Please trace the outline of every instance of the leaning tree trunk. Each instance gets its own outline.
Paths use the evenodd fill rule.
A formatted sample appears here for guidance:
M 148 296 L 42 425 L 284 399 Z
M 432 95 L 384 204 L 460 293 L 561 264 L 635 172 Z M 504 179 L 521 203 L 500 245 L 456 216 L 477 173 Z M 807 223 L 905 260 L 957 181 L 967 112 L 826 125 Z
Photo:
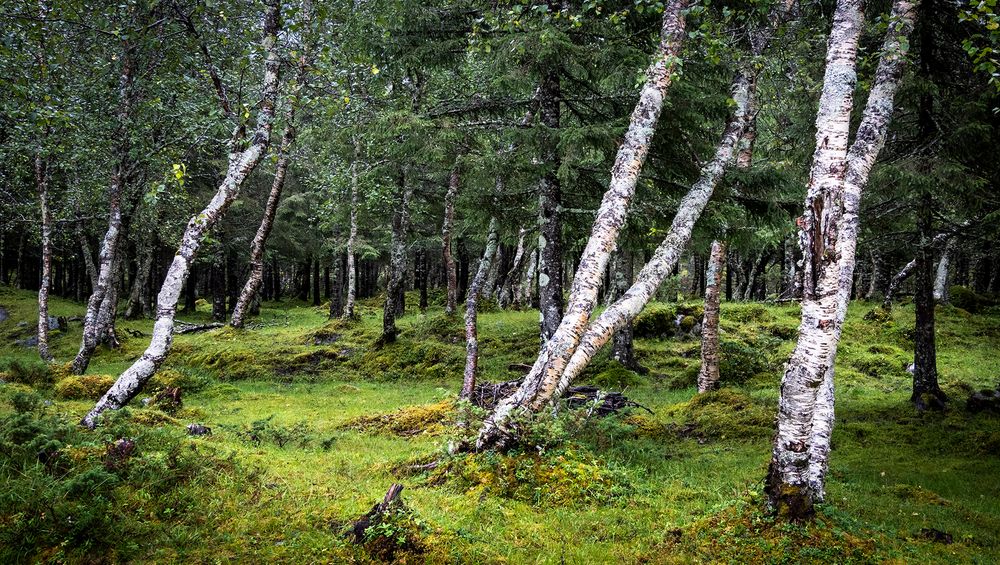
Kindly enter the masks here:
M 465 328 L 466 338 L 466 362 L 460 399 L 470 399 L 476 383 L 478 360 L 477 308 L 479 298 L 496 254 L 499 238 L 498 233 L 499 223 L 495 216 L 490 222 L 486 246 L 476 274 L 466 296 Z
M 355 251 L 357 236 L 358 190 L 357 168 L 359 151 L 356 139 L 354 145 L 354 160 L 351 165 L 351 198 L 349 234 L 346 246 L 347 258 L 347 293 L 343 317 L 350 319 L 355 317 L 355 304 L 357 292 L 357 275 Z
M 896 0 L 872 89 L 853 144 L 844 157 L 849 127 L 858 36 L 862 25 L 861 1 L 842 0 L 838 3 L 827 59 L 827 70 L 817 123 L 817 145 L 800 237 L 803 254 L 803 299 L 799 338 L 783 376 L 776 431 L 766 487 L 770 504 L 781 515 L 795 520 L 813 515 L 813 503 L 823 500 L 834 414 L 834 360 L 851 293 L 856 255 L 861 193 L 884 142 L 902 72 L 915 13 L 914 2 Z
M 383 332 L 380 340 L 386 343 L 394 341 L 398 332 L 395 322 L 397 315 L 397 304 L 403 285 L 406 269 L 406 237 L 409 221 L 409 208 L 413 193 L 412 185 L 406 178 L 405 172 L 400 174 L 400 200 L 397 208 L 392 217 L 392 232 L 389 271 L 383 313 Z
M 500 402 L 490 417 L 485 421 L 477 441 L 477 448 L 505 444 L 508 436 L 507 423 L 513 410 L 536 406 L 539 398 L 548 400 L 566 360 L 574 350 L 596 304 L 599 286 L 608 262 L 608 258 L 627 217 L 628 205 L 633 197 L 638 176 L 646 156 L 672 75 L 678 63 L 681 46 L 685 34 L 684 12 L 688 6 L 688 0 L 673 0 L 667 6 L 663 15 L 660 47 L 656 59 L 647 72 L 647 78 L 613 167 L 611 181 L 598 210 L 591 234 L 578 266 L 566 312 L 558 329 L 543 348 L 531 371 L 514 394 Z
M 457 309 L 458 285 L 458 279 L 455 260 L 452 247 L 452 234 L 454 225 L 455 209 L 455 202 L 459 186 L 459 173 L 457 163 L 450 173 L 449 184 L 445 198 L 445 211 L 442 232 L 442 250 L 446 279 L 446 300 L 445 311 L 446 315 L 454 315 Z
M 170 352 L 177 303 L 190 267 L 206 234 L 219 221 L 238 194 L 243 183 L 267 152 L 272 127 L 280 64 L 277 41 L 280 13 L 280 1 L 269 0 L 264 18 L 263 46 L 266 54 L 261 103 L 254 134 L 249 145 L 242 152 L 231 148 L 227 173 L 212 200 L 201 212 L 190 219 L 177 252 L 167 272 L 157 300 L 157 312 L 150 344 L 137 361 L 123 372 L 80 423 L 89 428 L 94 428 L 100 415 L 108 409 L 116 410 L 126 405 L 155 373 Z
M 891 309 L 892 302 L 901 285 L 913 274 L 917 265 L 917 259 L 913 258 L 903 268 L 892 277 L 883 299 L 882 308 L 886 310 Z M 934 236 L 931 242 L 932 247 L 937 247 L 948 242 L 954 234 L 952 231 L 943 231 Z
M 49 350 L 48 337 L 48 303 L 49 289 L 51 285 L 52 259 L 52 217 L 49 202 L 48 186 L 50 177 L 46 160 L 40 153 L 35 155 L 35 175 L 41 215 L 42 270 L 38 298 L 37 348 L 42 361 L 50 362 L 54 360 Z
M 123 216 L 122 211 L 122 198 L 130 163 L 131 146 L 127 129 L 138 92 L 135 86 L 135 45 L 125 42 L 121 73 L 119 77 L 119 103 L 117 121 L 118 161 L 115 165 L 109 187 L 109 216 L 108 227 L 100 250 L 97 282 L 92 290 L 84 319 L 84 325 L 81 346 L 71 366 L 71 371 L 75 374 L 82 374 L 86 371 L 93 353 L 101 339 L 101 328 L 97 324 L 102 305 L 109 291 L 109 286 L 115 284 L 112 277 L 121 237 Z
M 707 283 L 704 304 L 704 311 L 702 324 L 701 357 L 701 365 L 697 382 L 698 392 L 702 393 L 712 390 L 717 387 L 720 378 L 719 367 L 720 358 L 719 349 L 720 294 L 722 282 L 722 276 L 726 261 L 726 248 L 725 243 L 715 240 L 712 244 L 707 273 Z
M 270 192 L 265 207 L 263 217 L 251 245 L 249 264 L 250 270 L 249 278 L 242 289 L 233 311 L 230 324 L 234 328 L 243 328 L 249 307 L 256 298 L 262 284 L 266 242 L 272 229 L 290 161 L 290 151 L 296 135 L 295 121 L 295 113 L 307 69 L 307 60 L 304 54 L 299 59 L 298 76 L 289 94 L 289 104 L 285 117 L 285 125 L 279 150 L 279 156 Z
M 738 145 L 741 141 L 747 125 L 752 122 L 756 95 L 756 67 L 749 67 L 734 78 L 731 97 L 737 104 L 726 126 L 713 158 L 703 166 L 700 178 L 683 198 L 666 236 L 626 293 L 592 322 L 578 342 L 578 346 L 570 353 L 549 394 L 535 398 L 534 408 L 561 395 L 584 369 L 615 332 L 637 316 L 653 296 L 664 280 L 675 268 L 682 252 L 690 239 L 693 228 L 728 166 L 733 163 Z M 782 22 L 789 9 L 786 3 L 772 10 L 770 26 L 755 33 L 752 39 L 754 54 L 760 55 L 766 47 L 777 26 Z

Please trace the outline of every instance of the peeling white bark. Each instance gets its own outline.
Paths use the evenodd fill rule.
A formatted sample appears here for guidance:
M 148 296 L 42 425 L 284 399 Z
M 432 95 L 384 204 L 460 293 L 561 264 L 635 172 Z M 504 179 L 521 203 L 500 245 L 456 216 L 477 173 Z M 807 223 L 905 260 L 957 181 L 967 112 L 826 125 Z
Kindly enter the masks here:
M 611 180 L 597 213 L 590 237 L 581 258 L 571 291 L 567 309 L 558 328 L 543 348 L 531 371 L 514 394 L 500 402 L 494 412 L 485 422 L 477 440 L 477 449 L 503 443 L 508 435 L 506 427 L 513 410 L 528 407 L 534 408 L 551 397 L 566 362 L 574 350 L 596 304 L 598 291 L 611 252 L 627 216 L 628 205 L 634 194 L 635 185 L 646 156 L 672 75 L 678 66 L 680 51 L 685 32 L 684 12 L 689 0 L 673 0 L 667 4 L 663 15 L 660 47 L 655 60 L 647 72 L 647 78 L 613 167 Z
M 38 298 L 37 348 L 41 359 L 46 362 L 53 362 L 53 357 L 49 350 L 48 339 L 48 300 L 52 269 L 52 217 L 49 202 L 48 188 L 50 176 L 48 170 L 48 162 L 37 152 L 34 163 L 37 192 L 38 192 L 41 220 L 42 270 Z
M 949 264 L 952 246 L 950 244 L 946 246 L 941 255 L 936 271 L 934 283 L 933 297 L 936 302 L 945 303 L 949 302 L 948 281 Z
M 876 75 L 856 137 L 848 153 L 846 144 L 850 118 L 858 36 L 862 23 L 861 1 L 841 0 L 838 4 L 828 54 L 823 96 L 817 120 L 817 145 L 800 237 L 804 256 L 803 300 L 799 339 L 784 373 L 767 489 L 772 506 L 795 519 L 812 513 L 812 504 L 823 499 L 834 413 L 834 361 L 853 282 L 861 194 L 875 161 L 883 145 L 905 59 L 906 39 L 914 24 L 915 2 L 896 0 Z
M 446 273 L 446 300 L 445 313 L 450 316 L 455 314 L 457 307 L 457 275 L 456 264 L 452 248 L 452 233 L 454 225 L 455 209 L 455 202 L 458 191 L 460 178 L 457 163 L 449 175 L 449 183 L 445 198 L 445 211 L 442 229 L 443 260 Z
M 717 240 L 712 243 L 706 279 L 706 287 L 702 325 L 701 362 L 697 383 L 699 394 L 712 390 L 717 387 L 720 378 L 719 367 L 719 340 L 720 304 L 722 277 L 726 261 L 726 248 L 724 243 Z
M 89 428 L 94 428 L 100 415 L 107 410 L 116 410 L 126 405 L 155 373 L 170 352 L 177 303 L 192 264 L 205 235 L 224 214 L 237 195 L 243 183 L 264 156 L 270 141 L 278 83 L 280 64 L 277 41 L 280 13 L 280 0 L 269 0 L 265 14 L 263 45 L 266 55 L 261 104 L 253 137 L 245 150 L 231 153 L 226 176 L 208 205 L 198 214 L 191 218 L 183 235 L 181 244 L 168 270 L 157 299 L 156 317 L 150 344 L 142 355 L 123 373 L 80 423 Z
M 355 250 L 358 227 L 357 219 L 358 207 L 358 184 L 357 169 L 359 157 L 358 142 L 354 139 L 354 159 L 351 165 L 351 202 L 349 235 L 346 246 L 347 258 L 347 269 L 348 285 L 346 301 L 344 312 L 344 318 L 350 319 L 355 317 L 355 305 L 357 290 L 357 280 Z

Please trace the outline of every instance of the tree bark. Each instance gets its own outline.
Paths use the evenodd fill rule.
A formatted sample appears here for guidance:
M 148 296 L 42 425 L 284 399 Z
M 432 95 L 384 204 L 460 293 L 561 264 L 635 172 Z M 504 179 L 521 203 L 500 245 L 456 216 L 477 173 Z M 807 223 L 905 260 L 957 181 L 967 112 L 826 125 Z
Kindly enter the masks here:
M 321 288 L 320 265 L 320 257 L 317 255 L 313 262 L 312 288 L 313 306 L 319 306 L 321 303 Z
M 803 253 L 803 299 L 799 338 L 783 376 L 778 414 L 778 425 L 765 489 L 771 506 L 782 516 L 793 520 L 812 517 L 814 503 L 823 499 L 834 413 L 834 361 L 853 281 L 861 193 L 884 142 L 908 47 L 905 39 L 913 29 L 915 4 L 906 0 L 896 0 L 874 81 L 854 143 L 847 149 L 858 40 L 863 18 L 860 0 L 839 0 L 834 17 L 827 58 L 827 68 L 817 122 L 816 148 L 804 215 L 800 220 L 800 242 Z
M 720 379 L 719 368 L 720 357 L 719 348 L 720 295 L 723 271 L 726 263 L 726 244 L 717 240 L 712 243 L 706 279 L 707 284 L 704 302 L 704 311 L 702 324 L 701 349 L 701 364 L 697 384 L 699 394 L 715 389 Z
M 151 242 L 145 245 L 140 254 L 140 258 L 137 264 L 137 268 L 124 315 L 125 319 L 136 319 L 149 313 L 148 308 L 148 300 L 143 298 L 148 296 L 146 291 L 148 284 L 148 279 L 152 265 L 154 244 Z
M 543 346 L 557 331 L 563 316 L 563 270 L 562 225 L 560 217 L 561 195 L 560 180 L 557 173 L 559 167 L 558 132 L 560 125 L 560 112 L 561 96 L 559 71 L 552 69 L 544 74 L 539 90 L 539 108 L 540 122 L 545 128 L 541 158 L 547 169 L 540 183 L 538 212 L 539 232 L 538 286 L 540 315 L 540 340 Z
M 491 219 L 485 249 L 476 274 L 466 296 L 465 328 L 466 338 L 466 361 L 460 398 L 465 399 L 470 399 L 476 383 L 478 364 L 477 308 L 478 302 L 497 250 L 499 223 L 495 217 Z
M 48 190 L 50 175 L 48 169 L 48 161 L 39 153 L 35 154 L 34 168 L 41 215 L 41 242 L 42 246 L 41 269 L 41 280 L 38 293 L 37 347 L 41 360 L 51 363 L 54 359 L 49 350 L 48 339 L 48 299 L 51 282 L 52 260 L 52 217 L 49 202 L 49 194 Z
M 293 84 L 288 97 L 288 108 L 285 114 L 285 125 L 279 148 L 279 155 L 270 191 L 265 205 L 263 217 L 251 245 L 249 264 L 250 272 L 248 279 L 242 289 L 233 311 L 230 325 L 235 328 L 243 327 L 248 308 L 256 297 L 262 284 L 262 280 L 266 242 L 271 232 L 281 196 L 291 157 L 290 152 L 296 136 L 295 115 L 301 91 L 308 71 L 308 60 L 304 52 L 299 59 L 296 79 Z
M 647 78 L 613 167 L 610 185 L 603 198 L 575 277 L 567 310 L 559 327 L 542 350 L 532 369 L 516 392 L 499 403 L 493 413 L 485 422 L 477 440 L 477 447 L 481 449 L 492 445 L 503 446 L 509 437 L 507 426 L 512 410 L 538 406 L 538 400 L 546 401 L 550 398 L 567 359 L 573 352 L 596 304 L 599 284 L 607 265 L 609 255 L 626 220 L 628 205 L 633 197 L 638 176 L 649 149 L 650 142 L 663 105 L 664 98 L 679 60 L 681 46 L 685 33 L 684 12 L 688 6 L 688 0 L 672 0 L 666 7 L 663 15 L 660 47 L 654 62 L 647 71 Z
M 498 293 L 498 303 L 502 309 L 513 303 L 520 279 L 519 275 L 524 267 L 524 263 L 526 258 L 525 247 L 525 242 L 528 231 L 527 228 L 521 227 L 518 233 L 518 241 L 513 260 L 510 269 L 504 276 L 501 282 L 501 287 Z
M 902 269 L 894 275 L 890 282 L 883 299 L 882 308 L 888 310 L 891 308 L 892 302 L 901 285 L 913 274 L 917 265 L 917 259 L 914 258 L 904 265 Z M 930 244 L 936 248 L 947 243 L 954 234 L 952 231 L 943 231 L 934 236 Z
M 527 267 L 524 271 L 518 286 L 513 300 L 513 304 L 516 309 L 529 308 L 533 300 L 533 291 L 535 288 L 535 282 L 537 270 L 537 249 L 529 251 L 529 261 Z
M 620 249 L 615 253 L 611 263 L 611 280 L 609 285 L 608 302 L 612 303 L 623 295 L 633 282 L 634 274 L 631 255 Z M 615 332 L 612 342 L 611 358 L 617 361 L 625 367 L 636 372 L 645 372 L 644 368 L 639 365 L 634 349 L 633 336 L 633 327 L 630 321 Z
M 380 340 L 384 343 L 394 342 L 398 332 L 395 322 L 397 315 L 397 304 L 403 284 L 406 268 L 406 238 L 409 227 L 409 209 L 413 193 L 412 183 L 409 183 L 404 172 L 400 174 L 399 185 L 399 205 L 393 215 L 389 273 L 387 282 L 386 295 L 383 312 L 383 332 Z
M 918 224 L 921 232 L 921 240 L 917 251 L 915 273 L 915 327 L 914 346 L 913 385 L 911 400 L 917 409 L 922 411 L 928 408 L 943 409 L 948 398 L 939 386 L 936 359 L 934 278 L 933 270 L 934 244 L 931 235 L 932 209 L 933 203 L 926 193 L 923 198 Z
M 224 238 L 220 237 L 220 241 L 217 244 L 211 269 L 212 301 L 212 320 L 223 324 L 226 320 L 226 283 L 225 260 L 225 251 Z
M 329 314 L 330 319 L 338 318 L 343 316 L 343 303 L 342 299 L 343 283 L 342 256 L 338 254 L 334 256 L 333 263 L 333 281 L 330 295 Z
M 944 248 L 942 252 L 938 263 L 934 280 L 933 297 L 936 302 L 941 303 L 948 303 L 950 299 L 949 294 L 948 279 L 950 258 L 952 251 L 952 246 L 950 241 Z
M 442 230 L 443 260 L 447 280 L 445 314 L 450 316 L 455 314 L 457 309 L 458 289 L 458 278 L 455 260 L 452 247 L 452 234 L 454 225 L 455 209 L 455 202 L 458 191 L 460 178 L 457 163 L 450 172 L 449 183 L 445 198 L 445 212 Z
M 116 410 L 126 405 L 155 373 L 170 351 L 177 303 L 190 267 L 205 236 L 224 214 L 237 195 L 242 184 L 264 156 L 270 141 L 280 65 L 277 42 L 280 13 L 280 1 L 269 0 L 263 22 L 263 46 L 266 54 L 261 103 L 254 134 L 247 148 L 239 152 L 232 146 L 226 176 L 209 204 L 189 221 L 180 246 L 168 270 L 157 299 L 157 312 L 150 344 L 138 360 L 123 373 L 83 419 L 81 424 L 89 428 L 94 428 L 100 415 L 107 410 Z
M 347 256 L 347 293 L 344 311 L 344 318 L 351 319 L 355 317 L 355 304 L 357 293 L 357 273 L 355 251 L 357 237 L 358 187 L 357 169 L 359 157 L 358 140 L 354 139 L 354 159 L 351 165 L 351 199 L 349 235 L 346 248 Z

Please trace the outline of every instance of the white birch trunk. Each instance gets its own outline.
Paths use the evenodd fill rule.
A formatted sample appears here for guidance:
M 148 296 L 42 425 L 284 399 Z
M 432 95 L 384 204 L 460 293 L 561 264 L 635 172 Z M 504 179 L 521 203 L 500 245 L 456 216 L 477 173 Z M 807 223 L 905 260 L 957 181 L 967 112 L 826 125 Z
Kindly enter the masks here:
M 660 47 L 655 60 L 647 72 L 647 78 L 613 167 L 611 180 L 597 213 L 590 237 L 582 255 L 572 287 L 568 306 L 559 327 L 543 348 L 531 371 L 514 394 L 500 402 L 492 415 L 485 421 L 477 441 L 477 448 L 503 444 L 508 434 L 506 428 L 511 412 L 515 409 L 538 406 L 538 399 L 548 400 L 568 359 L 575 349 L 596 303 L 599 286 L 618 235 L 626 220 L 628 207 L 654 132 L 673 73 L 678 65 L 681 46 L 685 33 L 684 13 L 689 0 L 674 0 L 667 4 L 663 15 Z
M 504 308 L 513 302 L 521 270 L 524 266 L 525 256 L 525 240 L 528 232 L 527 228 L 521 227 L 518 233 L 518 241 L 510 270 L 506 273 L 502 280 L 502 286 L 498 293 L 498 303 L 501 308 Z
M 936 302 L 943 303 L 947 303 L 949 299 L 948 275 L 951 250 L 952 245 L 948 244 L 945 248 L 942 253 L 937 266 L 934 283 L 933 297 Z
M 702 326 L 701 363 L 697 383 L 699 394 L 712 390 L 717 387 L 720 378 L 719 369 L 719 342 L 720 302 L 722 278 L 726 260 L 726 248 L 724 243 L 717 240 L 712 243 L 706 278 L 707 282 L 704 303 L 704 310 Z
M 357 170 L 359 155 L 358 144 L 355 138 L 354 143 L 354 159 L 351 165 L 351 202 L 349 235 L 346 246 L 347 260 L 347 276 L 348 286 L 344 314 L 344 318 L 350 319 L 355 317 L 355 305 L 357 290 L 357 280 L 355 250 L 357 237 L 358 191 L 358 183 Z
M 466 345 L 467 353 L 460 398 L 465 399 L 470 398 L 476 383 L 478 364 L 478 346 L 477 313 L 478 300 L 483 290 L 484 284 L 497 252 L 499 223 L 494 216 L 490 222 L 485 249 L 476 274 L 467 292 L 465 319 Z
M 52 362 L 54 359 L 49 350 L 48 339 L 48 300 L 52 269 L 52 219 L 49 201 L 48 186 L 50 177 L 46 160 L 39 152 L 35 157 L 35 173 L 41 216 L 42 269 L 38 298 L 37 348 L 41 359 L 46 362 Z
M 277 38 L 280 16 L 280 0 L 269 0 L 264 18 L 264 31 L 263 46 L 266 53 L 265 69 L 262 87 L 262 99 L 254 134 L 248 147 L 243 151 L 231 153 L 226 176 L 208 205 L 189 221 L 178 250 L 168 270 L 157 299 L 156 315 L 150 344 L 138 360 L 123 373 L 83 419 L 80 424 L 93 429 L 100 415 L 107 410 L 116 410 L 126 405 L 155 373 L 170 352 L 177 303 L 192 264 L 205 235 L 224 214 L 237 195 L 243 183 L 267 152 L 272 128 L 280 67 Z
M 517 309 L 530 307 L 533 296 L 534 282 L 536 277 L 537 265 L 537 248 L 529 253 L 529 261 L 527 267 L 524 272 L 513 301 L 513 304 Z

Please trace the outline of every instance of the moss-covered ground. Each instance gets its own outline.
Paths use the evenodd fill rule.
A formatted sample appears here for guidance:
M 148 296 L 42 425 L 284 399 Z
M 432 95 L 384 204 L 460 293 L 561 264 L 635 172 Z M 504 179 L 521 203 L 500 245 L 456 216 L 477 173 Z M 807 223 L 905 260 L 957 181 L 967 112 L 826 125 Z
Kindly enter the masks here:
M 1000 555 L 1000 414 L 967 412 L 963 402 L 972 390 L 995 387 L 1000 376 L 1000 310 L 988 308 L 974 315 L 952 307 L 939 308 L 938 355 L 942 384 L 953 400 L 948 411 L 917 414 L 909 403 L 912 307 L 897 306 L 887 321 L 864 319 L 872 305 L 852 304 L 837 364 L 838 421 L 833 440 L 828 499 L 813 525 L 776 524 L 761 510 L 760 491 L 768 457 L 782 363 L 792 347 L 799 316 L 795 305 L 723 304 L 723 390 L 695 399 L 693 386 L 699 362 L 699 341 L 671 324 L 677 315 L 697 314 L 697 305 L 656 304 L 636 328 L 638 359 L 650 372 L 640 376 L 599 357 L 584 378 L 620 390 L 651 410 L 599 420 L 567 411 L 556 421 L 530 423 L 537 446 L 507 454 L 446 455 L 448 442 L 455 439 L 456 421 L 474 421 L 479 415 L 455 403 L 464 355 L 461 324 L 433 309 L 426 315 L 408 310 L 398 342 L 378 349 L 379 303 L 362 302 L 360 320 L 327 322 L 323 308 L 289 301 L 265 305 L 251 327 L 177 336 L 166 370 L 142 397 L 153 397 L 156 388 L 181 387 L 183 407 L 134 406 L 112 416 L 94 433 L 74 426 L 106 383 L 143 351 L 151 328 L 150 321 L 121 321 L 122 349 L 99 349 L 84 382 L 67 381 L 61 370 L 39 367 L 36 351 L 14 343 L 31 333 L 35 295 L 0 287 L 0 304 L 10 316 L 0 329 L 0 478 L 0 562 L 369 562 L 388 557 L 401 562 L 549 563 L 722 562 L 860 562 L 995 563 Z M 487 312 L 480 316 L 482 378 L 496 382 L 518 377 L 508 366 L 532 362 L 537 346 L 537 312 Z M 371 527 L 369 544 L 353 545 L 345 529 L 380 500 L 392 482 L 404 483 L 405 516 Z M 79 321 L 51 336 L 55 357 L 67 363 L 80 343 Z M 55 299 L 49 308 L 54 316 L 80 316 L 83 305 Z M 212 428 L 211 436 L 188 437 L 185 426 L 196 422 Z M 207 311 L 178 317 L 193 322 L 208 320 Z M 378 549 L 399 542 L 399 552 Z

